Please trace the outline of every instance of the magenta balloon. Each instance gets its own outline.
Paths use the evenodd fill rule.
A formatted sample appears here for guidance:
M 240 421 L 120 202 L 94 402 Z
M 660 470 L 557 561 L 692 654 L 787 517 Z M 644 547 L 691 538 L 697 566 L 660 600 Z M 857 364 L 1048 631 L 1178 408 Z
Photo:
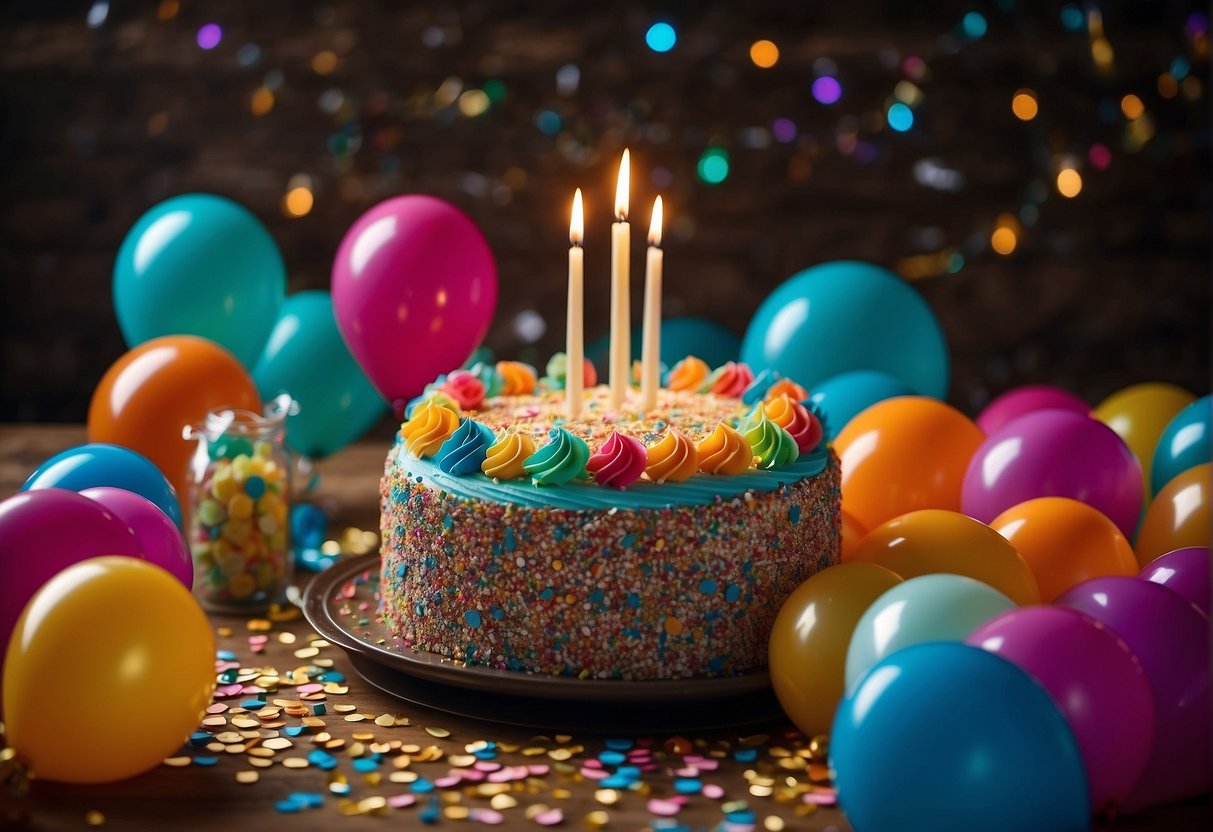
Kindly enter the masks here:
M 1128 811 L 1201 794 L 1210 788 L 1210 768 L 1209 619 L 1195 604 L 1158 584 L 1124 576 L 1106 576 L 1087 581 L 1066 592 L 1056 602 L 1072 607 L 1098 619 L 1122 638 L 1140 661 L 1153 690 L 1155 707 L 1155 736 L 1144 772 L 1124 805 Z
M 983 409 L 976 419 L 976 423 L 987 436 L 1011 421 L 1026 414 L 1044 410 L 1056 409 L 1087 415 L 1091 414 L 1091 407 L 1082 399 L 1063 389 L 1048 385 L 1028 385 L 1012 389 L 998 396 Z
M 130 529 L 139 543 L 146 560 L 169 571 L 188 589 L 192 589 L 193 567 L 191 555 L 186 541 L 181 532 L 169 517 L 156 505 L 140 495 L 123 489 L 110 487 L 96 487 L 83 490 L 80 494 L 99 503 L 108 509 Z
M 493 317 L 497 296 L 496 267 L 489 246 L 473 221 L 447 202 L 431 196 L 409 195 L 383 201 L 362 215 L 342 238 L 333 269 L 331 291 L 336 322 L 355 360 L 389 402 L 412 398 L 440 374 L 460 367 L 484 338 Z
M 1008 508 L 1038 497 L 1055 496 L 1068 497 L 1093 506 L 1114 522 L 1125 536 L 1132 539 L 1143 507 L 1143 481 L 1139 464 L 1134 454 L 1111 428 L 1088 416 L 1064 410 L 1046 410 L 1024 415 L 1002 426 L 986 438 L 971 460 L 965 474 L 961 496 L 961 511 L 987 524 Z
M 1072 607 L 1033 606 L 1008 611 L 983 624 L 965 640 L 1014 663 L 1044 686 L 1068 722 L 1082 754 L 1087 772 L 1092 811 L 1099 812 L 1115 807 L 1127 798 L 1144 769 L 1154 736 L 1154 705 L 1151 685 L 1139 661 L 1121 637 L 1104 624 Z
M 1138 576 L 1142 579 L 1165 586 L 1198 606 L 1208 616 L 1213 606 L 1213 588 L 1210 575 L 1209 548 L 1200 546 L 1177 549 L 1160 556 L 1146 566 Z
M 0 503 L 0 658 L 7 652 L 9 639 L 16 622 L 29 599 L 55 574 L 80 561 L 101 555 L 120 555 L 143 558 L 144 553 L 134 533 L 108 508 L 75 492 L 52 488 L 19 493 Z

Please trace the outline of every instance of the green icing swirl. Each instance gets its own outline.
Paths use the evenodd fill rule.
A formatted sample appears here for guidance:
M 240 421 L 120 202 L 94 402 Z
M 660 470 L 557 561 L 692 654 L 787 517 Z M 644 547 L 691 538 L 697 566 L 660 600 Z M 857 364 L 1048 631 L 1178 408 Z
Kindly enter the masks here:
M 504 379 L 494 364 L 489 364 L 482 362 L 478 362 L 469 368 L 470 373 L 483 383 L 485 390 L 485 397 L 490 398 L 500 395 L 504 385 Z
M 590 455 L 589 449 L 585 442 L 563 428 L 557 427 L 548 432 L 550 442 L 523 461 L 523 468 L 532 478 L 533 483 L 537 485 L 564 485 L 576 478 L 585 476 L 586 471 L 585 467 Z
M 567 373 L 567 355 L 563 352 L 555 352 L 545 366 L 545 375 L 541 380 L 548 389 L 555 391 L 563 391 L 566 385 Z
M 767 418 L 759 404 L 753 413 L 747 415 L 747 428 L 744 432 L 744 436 L 751 446 L 755 456 L 760 459 L 760 467 L 768 469 L 785 465 L 798 460 L 799 450 L 795 440 L 787 431 Z

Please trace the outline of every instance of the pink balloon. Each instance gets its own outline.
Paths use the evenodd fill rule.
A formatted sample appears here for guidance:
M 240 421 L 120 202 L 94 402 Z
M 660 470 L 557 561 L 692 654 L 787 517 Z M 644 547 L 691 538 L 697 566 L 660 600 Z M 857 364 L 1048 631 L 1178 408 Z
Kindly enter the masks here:
M 140 495 L 123 489 L 111 487 L 93 487 L 78 493 L 101 504 L 125 524 L 136 537 L 147 561 L 167 570 L 180 580 L 187 589 L 192 589 L 193 575 L 192 558 L 187 544 L 181 532 L 169 517 L 156 505 Z
M 388 401 L 403 401 L 416 395 L 440 374 L 460 367 L 485 337 L 495 310 L 497 295 L 496 265 L 486 240 L 472 221 L 449 203 L 429 195 L 405 195 L 382 202 L 361 216 L 346 233 L 340 245 L 332 272 L 332 300 L 337 324 L 355 360 Z
M 1210 576 L 1209 547 L 1197 546 L 1177 549 L 1160 556 L 1146 566 L 1137 577 L 1164 586 L 1197 605 L 1208 616 L 1213 605 L 1213 588 Z
M 1091 414 L 1091 407 L 1083 400 L 1068 391 L 1049 385 L 1028 385 L 1012 389 L 1000 395 L 987 405 L 975 420 L 978 426 L 988 435 L 1014 419 L 1027 414 L 1043 410 L 1056 409 L 1087 415 Z
M 20 493 L 0 502 L 0 659 L 6 654 L 11 633 L 26 603 L 55 574 L 80 561 L 101 555 L 122 555 L 143 559 L 144 553 L 134 533 L 110 509 L 88 498 L 67 490 L 51 488 Z
M 1209 618 L 1193 603 L 1160 585 L 1132 577 L 1108 576 L 1086 581 L 1061 596 L 1056 603 L 1073 607 L 1100 621 L 1123 638 L 1139 660 L 1153 688 L 1155 709 L 1155 736 L 1143 774 L 1123 806 L 1131 811 L 1200 794 L 1210 788 L 1210 769 Z
M 969 463 L 962 486 L 961 511 L 988 524 L 1008 508 L 1037 497 L 1054 496 L 1068 497 L 1093 506 L 1114 522 L 1125 536 L 1132 539 L 1143 507 L 1143 481 L 1139 464 L 1134 454 L 1112 429 L 1089 416 L 1062 410 L 1043 410 L 1016 418 L 988 436 Z
M 1068 721 L 1082 754 L 1087 772 L 1092 810 L 1099 813 L 1119 805 L 1130 793 L 1143 771 L 1154 736 L 1154 705 L 1151 685 L 1138 659 L 1119 635 L 1103 624 L 1076 609 L 1050 606 L 1033 606 L 1008 611 L 983 624 L 965 640 L 1016 664 L 1044 687 Z

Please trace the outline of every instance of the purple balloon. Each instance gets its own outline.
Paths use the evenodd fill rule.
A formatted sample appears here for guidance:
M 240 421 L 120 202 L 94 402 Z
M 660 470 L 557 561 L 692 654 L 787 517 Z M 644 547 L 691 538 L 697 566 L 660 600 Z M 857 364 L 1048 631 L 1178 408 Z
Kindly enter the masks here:
M 976 423 L 987 436 L 1020 416 L 1039 411 L 1056 409 L 1087 415 L 1091 414 L 1091 407 L 1083 400 L 1068 391 L 1049 385 L 1028 385 L 1012 389 L 997 397 L 985 407 L 976 419 Z
M 1208 616 L 1213 606 L 1213 588 L 1210 583 L 1209 547 L 1200 546 L 1177 549 L 1160 556 L 1146 566 L 1139 574 L 1139 578 L 1165 586 L 1195 604 Z
M 52 488 L 20 493 L 0 502 L 0 658 L 7 653 L 9 639 L 16 622 L 29 599 L 54 575 L 77 562 L 102 555 L 123 555 L 143 559 L 144 553 L 134 533 L 110 509 L 75 492 Z
M 183 535 L 171 519 L 156 505 L 140 495 L 123 489 L 108 487 L 96 487 L 83 490 L 80 494 L 99 503 L 108 509 L 124 523 L 136 537 L 147 561 L 167 570 L 180 580 L 187 589 L 192 589 L 193 569 L 191 554 Z
M 489 246 L 473 221 L 446 201 L 429 196 L 409 195 L 383 201 L 361 216 L 343 237 L 333 268 L 331 291 L 336 322 L 354 358 L 379 391 L 389 401 L 403 401 L 416 395 L 440 374 L 460 367 L 484 338 L 492 319 L 497 299 L 496 267 Z
M 1061 410 L 1044 410 L 1022 416 L 1006 424 L 987 437 L 970 462 L 964 478 L 961 496 L 961 511 L 987 524 L 1008 508 L 1031 499 L 1049 496 L 1068 497 L 1095 507 L 1114 522 L 1125 536 L 1131 539 L 1140 518 L 1143 502 L 1143 480 L 1138 460 L 1121 438 L 1110 427 L 1085 415 Z
M 1050 606 L 1033 606 L 1008 611 L 983 624 L 965 640 L 1015 663 L 1044 687 L 1069 723 L 1082 754 L 1087 772 L 1092 812 L 1101 812 L 1119 805 L 1130 794 L 1145 766 L 1154 736 L 1154 704 L 1151 686 L 1140 662 L 1121 637 L 1099 621 L 1073 608 Z
M 1140 661 L 1153 689 L 1155 709 L 1155 736 L 1144 772 L 1123 807 L 1131 811 L 1200 794 L 1210 788 L 1210 768 L 1209 619 L 1195 604 L 1160 585 L 1126 576 L 1106 576 L 1087 581 L 1066 592 L 1056 601 L 1092 616 L 1122 637 Z

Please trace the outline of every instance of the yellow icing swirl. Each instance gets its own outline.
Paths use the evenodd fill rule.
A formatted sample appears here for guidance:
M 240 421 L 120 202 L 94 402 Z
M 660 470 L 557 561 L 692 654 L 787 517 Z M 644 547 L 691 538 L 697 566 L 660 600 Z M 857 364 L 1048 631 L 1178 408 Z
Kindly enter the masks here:
M 411 418 L 401 426 L 400 432 L 409 451 L 418 457 L 429 457 L 436 453 L 444 441 L 450 437 L 459 426 L 459 417 L 455 412 L 433 400 L 427 400 L 418 405 L 414 410 Z
M 489 447 L 486 458 L 481 466 L 482 471 L 491 478 L 502 480 L 516 479 L 524 475 L 523 461 L 536 452 L 536 445 L 530 436 L 507 430 L 498 435 L 494 444 Z
M 697 390 L 707 378 L 710 369 L 705 362 L 694 356 L 688 356 L 675 365 L 669 374 L 667 388 L 672 391 L 692 392 Z
M 520 395 L 528 395 L 534 392 L 537 382 L 536 375 L 529 366 L 520 362 L 510 361 L 499 361 L 496 366 L 497 371 L 501 374 L 503 381 L 501 395 L 509 396 Z
M 712 434 L 703 440 L 697 447 L 698 468 L 706 473 L 730 475 L 738 475 L 749 469 L 753 460 L 753 453 L 749 442 L 735 429 L 721 421 Z
M 685 481 L 698 471 L 698 458 L 694 445 L 686 435 L 674 428 L 670 428 L 658 442 L 647 449 L 647 461 L 645 472 L 651 480 L 657 483 Z

